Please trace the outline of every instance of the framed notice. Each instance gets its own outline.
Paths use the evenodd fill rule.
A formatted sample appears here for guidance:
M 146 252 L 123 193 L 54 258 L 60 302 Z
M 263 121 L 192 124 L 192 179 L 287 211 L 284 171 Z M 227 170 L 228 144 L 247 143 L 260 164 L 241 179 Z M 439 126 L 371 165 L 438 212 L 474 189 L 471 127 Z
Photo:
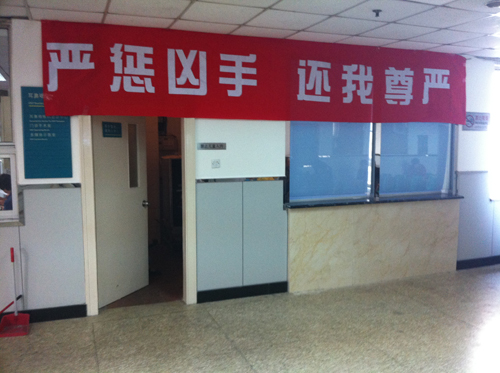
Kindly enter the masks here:
M 50 178 L 69 178 L 73 177 L 72 166 L 71 133 L 70 120 L 70 116 L 46 116 L 44 107 L 42 87 L 21 87 L 22 99 L 23 125 L 25 179 Z

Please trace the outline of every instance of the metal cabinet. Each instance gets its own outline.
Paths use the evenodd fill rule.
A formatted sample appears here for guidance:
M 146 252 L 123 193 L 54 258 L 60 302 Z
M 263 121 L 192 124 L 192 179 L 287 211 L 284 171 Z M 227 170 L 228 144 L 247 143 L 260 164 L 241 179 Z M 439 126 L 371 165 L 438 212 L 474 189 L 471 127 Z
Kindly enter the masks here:
M 283 208 L 283 180 L 271 181 L 197 183 L 197 269 L 198 291 L 233 288 L 254 285 L 287 282 L 287 215 Z

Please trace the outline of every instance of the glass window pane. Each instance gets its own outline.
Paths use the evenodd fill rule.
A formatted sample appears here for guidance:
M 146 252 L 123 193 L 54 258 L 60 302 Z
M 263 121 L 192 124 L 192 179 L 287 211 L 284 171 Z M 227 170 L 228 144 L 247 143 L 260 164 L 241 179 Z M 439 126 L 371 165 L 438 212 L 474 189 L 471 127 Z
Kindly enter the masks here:
M 319 200 L 323 199 L 357 197 L 365 197 L 370 195 L 371 187 L 371 123 L 296 122 L 291 122 L 290 133 L 290 201 Z
M 137 151 L 138 153 L 137 140 L 137 125 L 133 124 L 129 124 L 128 128 L 129 160 L 129 174 L 130 188 L 138 187 L 138 156 Z
M 441 123 L 382 123 L 381 140 L 380 179 L 380 194 L 425 193 L 448 192 L 450 187 L 450 178 L 451 124 Z

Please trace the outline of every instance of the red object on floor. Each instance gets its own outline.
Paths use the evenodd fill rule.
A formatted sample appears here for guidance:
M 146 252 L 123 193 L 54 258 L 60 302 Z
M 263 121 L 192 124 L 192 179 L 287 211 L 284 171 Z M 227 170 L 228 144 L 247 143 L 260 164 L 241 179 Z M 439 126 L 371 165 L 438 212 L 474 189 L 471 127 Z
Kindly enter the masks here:
M 29 334 L 29 321 L 30 315 L 28 314 L 19 313 L 17 316 L 14 314 L 5 315 L 2 319 L 0 326 L 0 337 L 6 337 L 23 336 Z

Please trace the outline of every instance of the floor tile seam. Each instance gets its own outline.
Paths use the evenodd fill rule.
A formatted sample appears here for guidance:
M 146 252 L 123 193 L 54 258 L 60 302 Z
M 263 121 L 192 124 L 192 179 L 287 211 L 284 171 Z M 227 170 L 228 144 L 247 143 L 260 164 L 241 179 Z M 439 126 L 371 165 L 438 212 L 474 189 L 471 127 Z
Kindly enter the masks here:
M 478 328 L 478 326 L 471 323 L 466 320 L 462 319 L 451 313 L 447 312 L 440 307 L 438 307 L 432 304 L 425 301 L 426 300 L 423 301 L 419 299 L 411 297 L 412 296 L 406 296 L 409 298 L 420 304 L 431 308 L 439 313 L 444 317 L 450 319 L 463 323 L 473 328 Z M 436 293 L 432 293 L 439 296 L 441 296 L 440 295 Z M 398 292 L 398 290 L 395 291 Z
M 241 350 L 232 338 L 228 335 L 217 321 L 210 311 L 211 310 L 207 310 L 207 312 L 217 327 L 223 334 L 226 339 L 230 344 L 238 353 L 244 360 L 248 365 L 253 372 L 257 372 L 254 367 L 248 360 L 246 356 Z
M 94 349 L 96 362 L 97 368 L 97 372 L 95 373 L 101 373 L 101 370 L 100 365 L 96 339 L 95 332 L 95 326 L 96 325 L 92 324 L 92 336 Z

